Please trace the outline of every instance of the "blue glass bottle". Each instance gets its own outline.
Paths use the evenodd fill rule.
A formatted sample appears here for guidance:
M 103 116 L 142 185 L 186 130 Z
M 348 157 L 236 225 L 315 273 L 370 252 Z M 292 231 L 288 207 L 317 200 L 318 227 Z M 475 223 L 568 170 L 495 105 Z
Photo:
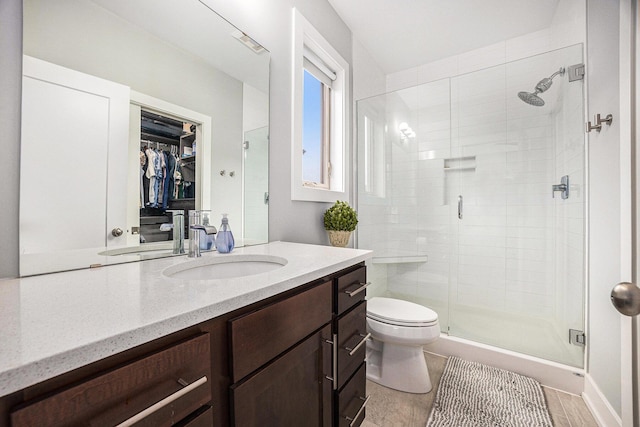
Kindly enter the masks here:
M 229 226 L 228 221 L 227 214 L 222 214 L 222 222 L 218 231 L 215 243 L 216 244 L 216 248 L 219 253 L 227 253 L 231 252 L 234 248 L 235 243 L 233 235 Z
M 212 250 L 214 247 L 214 241 L 215 237 L 214 234 L 209 234 L 211 230 L 215 231 L 215 228 L 210 226 L 209 215 L 209 211 L 201 211 L 201 219 L 203 228 L 199 230 L 200 237 L 199 242 L 200 249 L 206 251 Z

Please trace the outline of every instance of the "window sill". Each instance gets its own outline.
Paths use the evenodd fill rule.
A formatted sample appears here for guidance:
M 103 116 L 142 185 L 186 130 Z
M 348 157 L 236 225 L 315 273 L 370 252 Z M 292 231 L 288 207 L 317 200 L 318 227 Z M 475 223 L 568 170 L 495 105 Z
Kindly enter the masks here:
M 332 203 L 338 200 L 346 200 L 348 196 L 345 191 L 338 191 L 319 188 L 305 187 L 301 185 L 297 185 L 292 188 L 292 195 L 291 199 L 295 201 L 327 202 Z

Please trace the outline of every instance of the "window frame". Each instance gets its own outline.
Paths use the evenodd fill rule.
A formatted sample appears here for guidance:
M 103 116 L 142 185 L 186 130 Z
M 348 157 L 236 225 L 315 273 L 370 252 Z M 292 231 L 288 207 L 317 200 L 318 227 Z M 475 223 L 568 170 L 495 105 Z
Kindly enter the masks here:
M 302 15 L 294 8 L 293 13 L 292 92 L 292 158 L 291 199 L 303 201 L 330 202 L 348 199 L 349 177 L 348 171 L 349 159 L 348 141 L 349 135 L 349 65 L 342 57 Z M 303 151 L 302 128 L 303 88 L 305 53 L 310 53 L 335 75 L 335 80 L 331 81 L 330 96 L 323 92 L 323 99 L 328 100 L 327 108 L 323 110 L 329 120 L 323 120 L 323 129 L 329 141 L 325 146 L 328 162 L 325 162 L 327 169 L 326 186 L 304 181 L 302 155 Z M 316 76 L 311 70 L 307 69 L 311 74 Z

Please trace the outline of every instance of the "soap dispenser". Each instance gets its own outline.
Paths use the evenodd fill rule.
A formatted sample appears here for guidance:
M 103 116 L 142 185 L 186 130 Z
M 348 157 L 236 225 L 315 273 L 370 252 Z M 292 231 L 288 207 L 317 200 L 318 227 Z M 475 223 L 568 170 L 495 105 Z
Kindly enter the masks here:
M 228 214 L 222 214 L 222 222 L 218 231 L 217 236 L 215 242 L 217 251 L 220 253 L 227 253 L 231 252 L 234 248 L 234 238 L 228 223 Z
M 210 225 L 209 216 L 209 211 L 201 211 L 202 229 L 199 230 L 200 235 L 199 242 L 200 249 L 205 251 L 212 250 L 214 246 L 216 229 Z

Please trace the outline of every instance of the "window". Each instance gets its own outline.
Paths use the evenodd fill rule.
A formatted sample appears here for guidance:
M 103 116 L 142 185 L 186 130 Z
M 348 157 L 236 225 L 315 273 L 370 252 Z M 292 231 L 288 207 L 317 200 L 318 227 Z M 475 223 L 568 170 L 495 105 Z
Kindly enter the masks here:
M 347 86 L 348 64 L 314 28 L 294 8 L 293 89 L 292 166 L 292 200 L 300 200 L 330 202 L 347 198 L 348 155 L 347 148 L 348 129 L 347 122 Z
M 321 188 L 330 188 L 329 135 L 330 124 L 329 120 L 330 114 L 330 87 L 318 79 L 304 67 L 303 103 L 303 120 L 302 133 L 303 155 L 302 163 L 303 185 Z

